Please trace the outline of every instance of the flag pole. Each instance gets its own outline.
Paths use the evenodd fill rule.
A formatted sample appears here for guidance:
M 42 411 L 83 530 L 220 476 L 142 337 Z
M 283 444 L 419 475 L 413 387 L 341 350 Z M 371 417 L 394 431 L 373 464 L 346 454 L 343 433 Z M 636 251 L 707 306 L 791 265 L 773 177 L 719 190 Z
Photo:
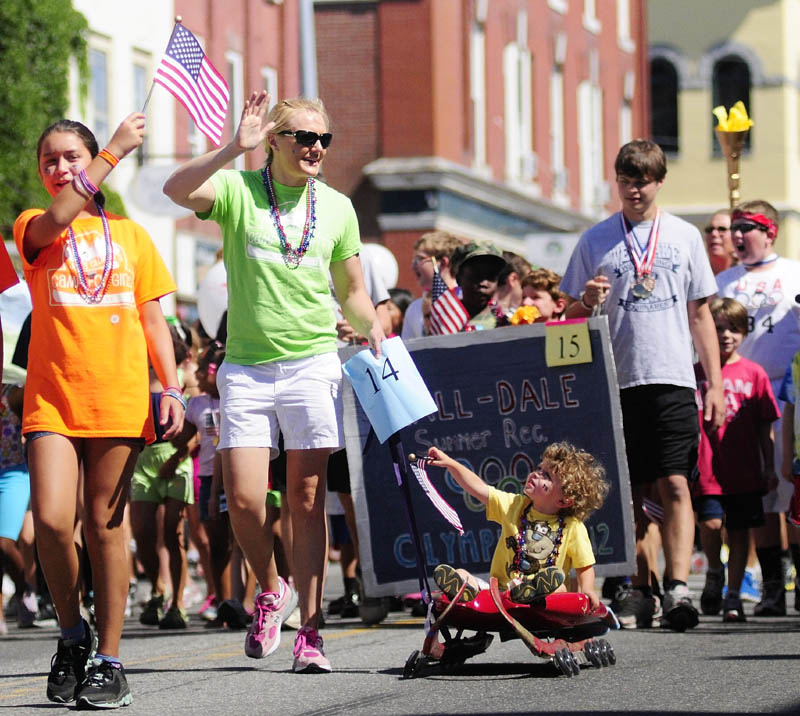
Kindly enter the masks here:
M 155 84 L 154 77 L 151 81 L 151 85 L 143 106 L 141 112 L 145 113 L 147 107 L 154 90 Z M 169 47 L 171 41 L 176 29 L 178 25 L 182 23 L 182 16 L 179 15 L 175 17 L 175 23 L 167 47 Z

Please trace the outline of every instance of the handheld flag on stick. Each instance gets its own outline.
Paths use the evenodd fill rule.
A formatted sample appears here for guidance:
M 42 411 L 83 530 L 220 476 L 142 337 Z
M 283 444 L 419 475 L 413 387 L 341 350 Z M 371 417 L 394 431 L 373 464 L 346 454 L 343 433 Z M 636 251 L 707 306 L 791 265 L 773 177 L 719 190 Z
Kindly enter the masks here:
M 434 272 L 431 295 L 431 330 L 434 335 L 457 333 L 463 330 L 469 321 L 469 314 L 455 293 L 449 289 L 440 274 L 437 262 L 433 259 Z
M 430 458 L 422 457 L 415 460 L 409 456 L 409 460 L 412 472 L 425 493 L 442 516 L 457 530 L 460 535 L 464 534 L 463 527 L 458 514 L 446 501 L 433 485 L 428 477 L 426 470 L 426 465 L 430 460 Z
M 195 36 L 180 23 L 178 17 L 163 58 L 156 71 L 154 81 L 168 90 L 188 111 L 199 130 L 218 146 L 221 139 L 230 96 L 226 82 L 207 57 Z

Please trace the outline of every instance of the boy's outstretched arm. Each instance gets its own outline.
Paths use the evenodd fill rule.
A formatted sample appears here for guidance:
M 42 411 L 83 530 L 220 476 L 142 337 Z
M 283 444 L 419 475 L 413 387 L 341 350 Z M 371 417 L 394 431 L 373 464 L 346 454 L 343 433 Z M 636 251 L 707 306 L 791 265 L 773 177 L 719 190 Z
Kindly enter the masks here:
M 478 475 L 461 464 L 436 447 L 430 447 L 428 451 L 428 457 L 432 458 L 431 464 L 439 467 L 443 467 L 449 470 L 458 484 L 473 497 L 484 504 L 488 504 L 489 494 L 489 486 Z
M 595 589 L 595 572 L 593 566 L 588 566 L 576 570 L 578 589 L 582 593 L 586 594 L 589 598 L 592 609 L 596 609 L 600 602 L 599 597 Z

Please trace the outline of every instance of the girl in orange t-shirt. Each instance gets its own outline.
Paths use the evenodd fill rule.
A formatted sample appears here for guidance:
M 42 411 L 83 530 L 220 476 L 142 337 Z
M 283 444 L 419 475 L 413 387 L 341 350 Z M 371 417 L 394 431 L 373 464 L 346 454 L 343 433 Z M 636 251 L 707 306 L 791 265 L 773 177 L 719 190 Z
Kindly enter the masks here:
M 149 415 L 148 354 L 163 386 L 161 420 L 167 440 L 181 432 L 185 406 L 178 382 L 171 338 L 158 298 L 176 289 L 150 238 L 142 228 L 127 219 L 104 213 L 104 198 L 97 188 L 121 159 L 142 144 L 146 117 L 134 112 L 122 122 L 102 152 L 91 132 L 82 124 L 64 119 L 47 128 L 38 141 L 37 158 L 43 185 L 53 199 L 48 209 L 24 211 L 15 223 L 14 234 L 33 299 L 32 329 L 22 431 L 26 437 L 31 483 L 31 500 L 41 564 L 55 605 L 62 633 L 47 682 L 47 698 L 62 703 L 76 700 L 78 708 L 124 706 L 132 701 L 118 655 L 129 583 L 122 518 L 134 466 L 142 444 L 153 439 L 153 424 Z M 80 467 L 83 471 L 84 532 L 93 573 L 97 638 L 80 615 L 79 564 L 73 541 Z

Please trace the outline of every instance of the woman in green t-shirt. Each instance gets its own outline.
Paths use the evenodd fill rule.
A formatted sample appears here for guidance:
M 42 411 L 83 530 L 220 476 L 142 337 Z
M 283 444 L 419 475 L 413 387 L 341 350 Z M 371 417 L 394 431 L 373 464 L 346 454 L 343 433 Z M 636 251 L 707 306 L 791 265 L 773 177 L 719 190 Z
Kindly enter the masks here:
M 273 540 L 265 518 L 269 458 L 277 454 L 278 434 L 282 431 L 287 454 L 287 495 L 293 533 L 293 566 L 303 625 L 295 641 L 293 671 L 307 673 L 331 671 L 317 629 L 321 609 L 327 542 L 324 506 L 328 455 L 342 445 L 341 366 L 337 356 L 334 306 L 328 285 L 329 271 L 345 317 L 359 334 L 366 335 L 377 354 L 384 334 L 364 285 L 358 253 L 361 247 L 355 213 L 349 199 L 316 179 L 332 138 L 325 108 L 319 100 L 297 99 L 279 101 L 267 115 L 269 95 L 253 92 L 246 102 L 236 134 L 229 144 L 190 161 L 172 173 L 163 190 L 174 201 L 221 225 L 224 244 L 223 253 L 228 275 L 228 339 L 226 359 L 217 376 L 221 400 L 220 442 L 225 490 L 234 532 L 264 591 L 255 598 L 255 615 L 244 646 L 247 656 L 264 658 L 278 647 L 281 623 L 294 607 L 294 592 L 277 573 L 272 555 Z M 265 143 L 269 155 L 264 169 L 255 171 L 222 170 L 225 164 Z

